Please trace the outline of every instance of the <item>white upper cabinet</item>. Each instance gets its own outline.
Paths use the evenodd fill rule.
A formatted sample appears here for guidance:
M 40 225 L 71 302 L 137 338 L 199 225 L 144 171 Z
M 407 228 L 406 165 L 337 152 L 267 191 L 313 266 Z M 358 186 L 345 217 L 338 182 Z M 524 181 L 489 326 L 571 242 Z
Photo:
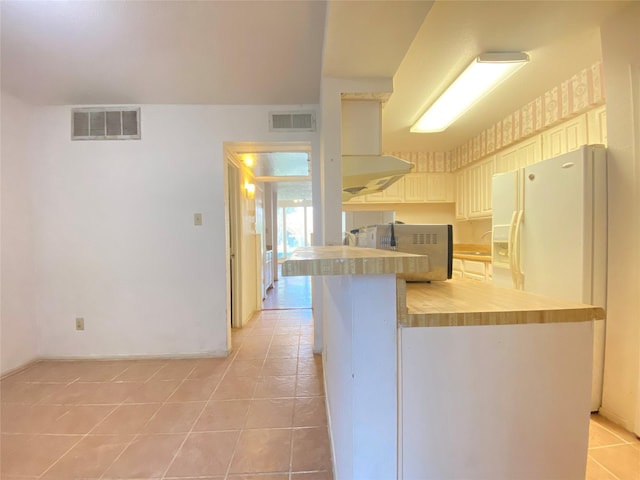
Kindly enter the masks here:
M 500 151 L 453 173 L 428 173 L 420 172 L 407 174 L 398 182 L 382 192 L 352 199 L 347 203 L 456 203 L 456 220 L 465 220 L 491 217 L 492 179 L 493 174 L 516 170 L 576 149 L 585 144 L 607 144 L 606 119 L 606 109 L 603 105 L 562 123 Z
M 450 173 L 430 173 L 428 174 L 421 174 L 426 176 L 426 196 L 424 201 L 436 203 L 451 203 L 455 201 L 455 184 L 454 175 Z M 406 184 L 406 176 L 405 178 L 405 186 Z M 407 198 L 405 201 L 409 201 Z
M 606 111 L 606 107 L 604 105 L 592 110 L 587 113 L 587 128 L 588 144 L 598 144 L 607 145 Z
M 427 182 L 426 175 L 421 173 L 409 173 L 404 178 L 404 200 L 407 202 L 423 202 L 427 197 Z
M 565 122 L 545 131 L 542 133 L 543 159 L 548 159 L 577 149 L 582 145 L 587 144 L 587 115 L 585 114 Z
M 456 219 L 473 219 L 490 217 L 492 209 L 491 205 L 492 199 L 492 178 L 494 171 L 495 155 L 478 163 L 471 165 L 457 175 L 457 187 L 460 189 L 456 191 Z
M 408 174 L 381 192 L 353 198 L 345 203 L 449 203 L 455 202 L 455 193 L 454 174 L 450 173 L 428 173 L 420 172 Z
M 536 163 L 542 160 L 542 137 L 538 135 L 505 149 L 496 154 L 495 173 L 502 173 L 510 171 Z
M 467 206 L 467 201 L 468 195 L 467 191 L 468 177 L 468 168 L 457 172 L 455 175 L 455 184 L 456 188 L 455 192 L 456 196 L 456 220 L 464 220 L 468 219 Z

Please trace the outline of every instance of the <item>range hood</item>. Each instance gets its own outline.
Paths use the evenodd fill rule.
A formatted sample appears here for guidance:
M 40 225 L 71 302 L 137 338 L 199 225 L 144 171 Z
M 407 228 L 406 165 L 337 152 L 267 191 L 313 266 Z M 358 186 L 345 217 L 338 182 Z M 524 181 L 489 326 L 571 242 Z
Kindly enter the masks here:
M 378 155 L 342 155 L 342 201 L 344 202 L 356 196 L 364 195 L 379 192 L 383 190 L 397 181 L 412 170 L 413 164 L 404 160 L 392 156 Z
M 390 186 L 412 170 L 414 164 L 392 156 L 381 155 L 381 143 L 382 129 L 380 100 L 374 95 L 373 99 L 361 100 L 348 100 L 343 97 L 341 105 L 342 113 L 341 147 L 342 151 L 342 201 L 345 202 L 354 197 L 379 192 Z

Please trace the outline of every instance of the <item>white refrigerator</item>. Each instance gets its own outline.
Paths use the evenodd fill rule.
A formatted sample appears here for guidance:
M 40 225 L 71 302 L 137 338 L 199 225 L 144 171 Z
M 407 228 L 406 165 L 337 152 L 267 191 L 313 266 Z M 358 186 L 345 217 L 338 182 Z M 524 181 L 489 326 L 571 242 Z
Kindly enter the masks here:
M 492 230 L 492 252 L 493 284 L 504 287 L 511 287 L 551 297 L 606 307 L 607 233 L 607 178 L 606 149 L 600 145 L 584 145 L 580 149 L 514 171 L 493 175 L 492 206 L 493 211 Z M 593 381 L 591 411 L 597 411 L 601 404 L 604 356 L 604 320 L 594 321 L 594 344 Z

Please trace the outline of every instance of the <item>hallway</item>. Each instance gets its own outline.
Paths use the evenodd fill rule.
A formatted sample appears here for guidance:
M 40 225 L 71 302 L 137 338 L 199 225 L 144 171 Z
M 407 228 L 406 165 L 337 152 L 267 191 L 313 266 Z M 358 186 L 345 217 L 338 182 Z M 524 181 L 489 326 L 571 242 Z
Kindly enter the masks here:
M 283 277 L 281 274 L 281 267 L 279 264 L 278 269 L 278 276 L 279 280 L 274 282 L 274 286 L 267 291 L 267 297 L 263 302 L 262 306 L 263 310 L 295 309 L 306 308 L 311 308 L 311 284 L 310 277 L 306 276 Z

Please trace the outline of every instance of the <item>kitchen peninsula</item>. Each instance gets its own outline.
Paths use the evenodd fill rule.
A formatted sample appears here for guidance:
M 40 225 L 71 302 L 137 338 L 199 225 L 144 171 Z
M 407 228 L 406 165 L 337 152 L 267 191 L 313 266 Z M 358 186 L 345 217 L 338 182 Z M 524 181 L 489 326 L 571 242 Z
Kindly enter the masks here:
M 605 317 L 602 308 L 570 303 L 472 281 L 406 283 L 402 276 L 428 267 L 428 257 L 383 250 L 336 246 L 299 248 L 282 266 L 282 275 L 322 275 L 324 292 L 323 321 L 323 357 L 327 404 L 336 479 L 487 479 L 584 478 L 587 453 L 591 382 L 592 320 Z

